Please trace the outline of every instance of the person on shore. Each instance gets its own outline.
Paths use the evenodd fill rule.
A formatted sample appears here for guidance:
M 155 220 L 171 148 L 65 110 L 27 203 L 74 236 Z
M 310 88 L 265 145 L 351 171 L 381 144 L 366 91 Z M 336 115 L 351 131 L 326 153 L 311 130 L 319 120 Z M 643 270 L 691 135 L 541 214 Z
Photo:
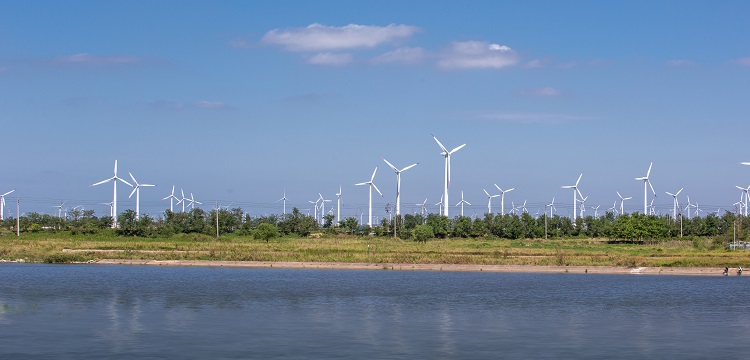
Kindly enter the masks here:
M 738 269 L 737 274 L 738 272 L 738 276 L 742 275 L 743 270 L 741 266 L 739 266 Z
M 725 268 L 723 272 L 723 274 L 724 276 L 728 276 L 728 272 L 729 268 L 725 266 Z

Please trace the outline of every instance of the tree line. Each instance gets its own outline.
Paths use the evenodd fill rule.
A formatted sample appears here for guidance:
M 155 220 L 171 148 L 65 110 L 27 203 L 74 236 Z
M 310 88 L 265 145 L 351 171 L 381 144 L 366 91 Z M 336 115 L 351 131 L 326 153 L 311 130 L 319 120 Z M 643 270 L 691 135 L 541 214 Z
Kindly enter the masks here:
M 617 216 L 610 212 L 600 217 L 589 216 L 576 219 L 575 224 L 570 218 L 557 215 L 534 217 L 527 213 L 518 214 L 486 214 L 482 217 L 473 218 L 460 216 L 451 218 L 435 214 L 409 214 L 382 219 L 378 225 L 373 228 L 360 224 L 356 217 L 345 218 L 336 226 L 332 213 L 323 217 L 321 223 L 309 215 L 302 214 L 296 207 L 290 214 L 252 217 L 240 208 L 205 211 L 199 207 L 187 212 L 174 212 L 167 210 L 158 219 L 142 214 L 139 219 L 131 209 L 118 214 L 118 228 L 114 230 L 119 235 L 144 237 L 196 233 L 211 235 L 226 235 L 253 236 L 266 239 L 277 236 L 307 236 L 312 233 L 321 232 L 379 236 L 397 236 L 403 239 L 425 241 L 434 238 L 472 238 L 489 236 L 506 239 L 541 238 L 607 238 L 615 240 L 640 241 L 654 239 L 675 238 L 683 236 L 706 237 L 722 237 L 744 241 L 750 231 L 750 218 L 728 212 L 720 216 L 713 214 L 701 217 L 673 219 L 669 216 L 644 215 L 635 213 Z M 73 234 L 91 234 L 111 228 L 113 220 L 110 216 L 96 217 L 93 210 L 75 210 L 62 217 L 33 213 L 23 215 L 18 221 L 21 232 L 58 231 L 69 231 Z M 4 230 L 16 230 L 16 218 L 7 218 L 0 224 Z

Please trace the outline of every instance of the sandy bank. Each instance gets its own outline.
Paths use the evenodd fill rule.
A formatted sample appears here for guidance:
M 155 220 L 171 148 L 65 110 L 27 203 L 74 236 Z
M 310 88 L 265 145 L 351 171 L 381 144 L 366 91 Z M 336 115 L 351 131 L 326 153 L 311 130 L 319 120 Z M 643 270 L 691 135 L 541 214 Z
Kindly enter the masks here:
M 674 268 L 656 267 L 641 267 L 637 268 L 606 266 L 536 266 L 514 265 L 469 265 L 447 264 L 408 264 L 386 263 L 342 263 L 320 262 L 276 262 L 254 261 L 221 261 L 199 260 L 136 260 L 102 259 L 94 263 L 101 264 L 145 265 L 160 266 L 195 266 L 220 267 L 271 268 L 307 269 L 381 270 L 424 271 L 475 272 L 504 272 L 527 273 L 580 273 L 603 274 L 637 274 L 660 275 L 687 275 L 722 276 L 723 269 L 719 268 L 685 267 Z M 731 269 L 730 275 L 736 275 L 736 269 Z

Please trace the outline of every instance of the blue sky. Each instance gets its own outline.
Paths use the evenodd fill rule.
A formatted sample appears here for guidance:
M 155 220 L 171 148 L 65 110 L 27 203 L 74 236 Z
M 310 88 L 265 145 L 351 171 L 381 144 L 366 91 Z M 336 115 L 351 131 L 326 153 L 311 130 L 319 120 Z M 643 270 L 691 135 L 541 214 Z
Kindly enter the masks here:
M 619 192 L 634 199 L 625 202 L 626 211 L 642 211 L 643 185 L 633 178 L 644 176 L 651 160 L 657 210 L 671 211 L 672 201 L 664 192 L 682 190 L 680 204 L 689 196 L 705 210 L 728 209 L 741 196 L 735 185 L 750 186 L 750 167 L 738 163 L 750 160 L 747 147 L 750 113 L 750 3 L 743 1 L 516 2 L 350 1 L 273 2 L 125 1 L 99 2 L 3 1 L 0 16 L 0 112 L 3 154 L 0 193 L 17 189 L 7 200 L 22 198 L 22 211 L 52 212 L 60 201 L 95 209 L 101 216 L 112 196 L 111 185 L 88 186 L 110 176 L 116 158 L 121 178 L 131 171 L 139 181 L 159 185 L 141 192 L 141 210 L 154 215 L 164 211 L 172 185 L 194 195 L 207 210 L 217 202 L 239 206 L 253 214 L 281 213 L 280 199 L 285 188 L 290 207 L 305 209 L 321 194 L 331 200 L 342 185 L 345 217 L 367 210 L 367 189 L 352 184 L 367 181 L 377 165 L 376 183 L 385 197 L 376 197 L 374 208 L 381 217 L 385 203 L 395 203 L 395 176 L 380 157 L 399 167 L 420 163 L 402 175 L 402 212 L 413 212 L 424 199 L 434 205 L 442 194 L 444 162 L 432 133 L 449 148 L 468 143 L 452 157 L 451 215 L 459 214 L 460 191 L 471 204 L 465 215 L 486 211 L 484 189 L 497 194 L 493 184 L 517 189 L 506 195 L 506 209 L 525 200 L 532 215 L 555 196 L 559 214 L 569 214 L 573 195 L 559 186 L 572 184 L 582 172 L 580 187 L 589 205 L 613 206 Z M 118 210 L 135 207 L 127 189 L 120 187 Z

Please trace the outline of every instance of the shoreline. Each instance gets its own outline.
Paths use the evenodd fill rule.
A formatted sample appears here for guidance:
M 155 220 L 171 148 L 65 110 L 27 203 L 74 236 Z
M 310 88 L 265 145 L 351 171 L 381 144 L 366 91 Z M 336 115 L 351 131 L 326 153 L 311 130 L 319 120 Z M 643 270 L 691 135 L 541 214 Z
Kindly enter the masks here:
M 327 262 L 282 262 L 260 261 L 227 261 L 205 260 L 136 260 L 114 259 L 102 259 L 87 263 L 92 264 L 125 265 L 169 266 L 233 267 L 246 268 L 318 269 L 347 270 L 383 270 L 406 271 L 434 271 L 457 272 L 496 272 L 519 273 L 553 273 L 608 274 L 655 275 L 712 276 L 723 276 L 723 268 L 705 267 L 640 267 L 636 268 L 609 266 L 546 266 L 524 265 L 476 265 L 454 264 L 410 264 L 388 263 L 349 263 Z M 736 268 L 730 268 L 729 276 L 737 276 Z

